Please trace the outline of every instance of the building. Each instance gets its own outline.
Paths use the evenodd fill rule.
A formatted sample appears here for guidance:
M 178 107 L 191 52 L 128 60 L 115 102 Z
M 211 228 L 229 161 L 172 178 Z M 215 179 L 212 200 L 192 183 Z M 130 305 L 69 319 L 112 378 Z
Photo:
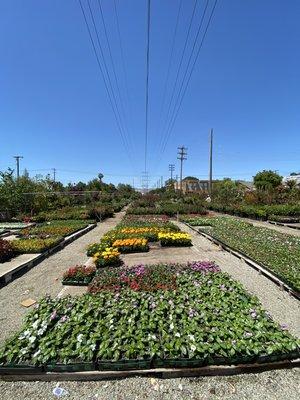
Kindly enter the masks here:
M 296 183 L 296 185 L 299 189 L 300 187 L 300 174 L 294 174 L 283 178 L 283 184 L 287 185 L 288 182 L 295 181 Z
M 200 180 L 194 177 L 187 177 L 182 180 L 182 189 L 183 193 L 199 193 L 204 191 L 208 191 L 209 187 L 209 180 Z M 180 181 L 178 181 L 174 183 L 174 187 L 176 191 L 178 190 L 179 192 L 180 188 Z

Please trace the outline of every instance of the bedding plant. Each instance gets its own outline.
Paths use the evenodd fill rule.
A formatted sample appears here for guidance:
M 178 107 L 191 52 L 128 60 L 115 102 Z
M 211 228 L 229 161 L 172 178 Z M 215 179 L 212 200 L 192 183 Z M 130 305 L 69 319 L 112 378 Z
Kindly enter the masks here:
M 71 234 L 88 226 L 88 223 L 80 221 L 74 220 L 68 221 L 51 221 L 47 223 L 42 224 L 38 226 L 23 229 L 18 233 L 22 236 L 27 237 L 39 237 L 62 236 L 67 236 Z
M 15 253 L 19 254 L 28 253 L 41 253 L 51 248 L 60 243 L 63 239 L 62 237 L 51 237 L 49 238 L 23 238 L 16 240 L 11 241 L 11 245 Z
M 141 252 L 145 252 L 149 251 L 148 240 L 143 238 L 128 238 L 126 239 L 119 239 L 113 242 L 112 247 L 113 247 L 117 248 L 120 253 L 128 253 Z
M 116 267 L 122 265 L 122 261 L 119 256 L 120 256 L 120 253 L 117 248 L 113 247 L 107 247 L 102 251 L 96 252 L 93 256 L 93 260 L 97 268 L 102 268 L 111 266 Z
M 161 246 L 165 247 L 168 246 L 182 247 L 183 246 L 192 246 L 191 236 L 187 233 L 179 232 L 177 233 L 159 233 L 158 236 L 159 241 L 160 239 Z
M 15 254 L 15 252 L 12 246 L 10 241 L 6 240 L 0 239 L 0 263 L 2 263 L 10 260 Z
M 242 252 L 247 256 L 262 264 L 273 273 L 297 291 L 300 291 L 300 238 L 291 235 L 280 233 L 268 228 L 263 228 L 254 226 L 250 223 L 238 220 L 232 217 L 216 217 L 208 219 L 212 226 L 200 228 L 203 231 L 222 241 L 236 250 Z
M 43 298 L 35 308 L 28 314 L 22 329 L 6 342 L 0 353 L 0 363 L 4 366 L 8 364 L 31 365 L 50 367 L 56 364 L 89 363 L 91 369 L 120 369 L 171 366 L 198 366 L 210 364 L 235 364 L 247 362 L 259 362 L 295 358 L 299 357 L 299 341 L 286 330 L 286 326 L 279 326 L 262 307 L 257 298 L 247 293 L 240 284 L 211 264 L 197 262 L 186 265 L 173 265 L 165 266 L 167 272 L 163 272 L 163 266 L 156 266 L 163 275 L 166 283 L 172 274 L 175 280 L 174 285 L 160 288 L 153 284 L 151 279 L 136 278 L 146 285 L 146 290 L 133 288 L 122 278 L 117 289 L 118 280 L 113 270 L 112 277 L 103 278 L 101 290 L 95 294 L 89 293 L 80 297 L 66 297 L 58 299 Z M 145 275 L 155 273 L 155 265 L 150 272 L 138 265 L 133 275 Z M 130 276 L 129 270 L 124 276 Z
M 62 283 L 66 285 L 74 284 L 85 285 L 89 284 L 92 280 L 94 277 L 96 272 L 96 268 L 92 266 L 78 265 L 71 267 L 64 273 Z

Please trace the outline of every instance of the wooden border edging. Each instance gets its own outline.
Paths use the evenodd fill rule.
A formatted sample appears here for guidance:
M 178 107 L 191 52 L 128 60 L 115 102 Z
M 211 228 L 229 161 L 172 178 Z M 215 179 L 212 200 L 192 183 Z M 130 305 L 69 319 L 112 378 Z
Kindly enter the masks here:
M 271 370 L 293 368 L 300 366 L 300 359 L 296 359 L 267 363 L 261 363 L 233 365 L 223 366 L 225 365 L 217 365 L 195 368 L 162 368 L 139 370 L 115 371 L 94 371 L 72 372 L 50 372 L 22 373 L 21 371 L 16 374 L 8 374 L 0 373 L 0 380 L 7 381 L 96 381 L 105 379 L 110 380 L 120 378 L 128 378 L 134 376 L 155 376 L 163 379 L 185 377 L 214 376 L 223 376 L 261 372 Z
M 37 255 L 35 258 L 17 266 L 11 271 L 8 272 L 0 278 L 0 288 L 5 286 L 12 281 L 17 278 L 21 276 L 33 267 L 37 265 L 41 262 L 46 258 L 55 253 L 61 250 L 66 246 L 77 239 L 96 227 L 98 223 L 93 223 L 82 229 L 66 237 L 60 242 L 56 245 Z
M 238 251 L 227 244 L 223 242 L 211 235 L 203 231 L 199 228 L 197 229 L 182 221 L 181 222 L 197 233 L 201 235 L 228 252 L 233 255 L 247 263 L 248 265 L 257 270 L 266 277 L 271 280 L 275 283 L 282 289 L 286 290 L 289 294 L 293 296 L 298 300 L 300 300 L 300 292 L 298 292 L 292 288 L 275 275 L 265 266 L 256 261 L 242 253 L 243 252 Z
M 292 225 L 289 223 L 285 223 L 274 221 L 268 220 L 267 222 L 270 224 L 275 225 L 276 227 L 276 225 L 285 227 L 293 229 L 300 230 L 300 226 L 296 226 Z

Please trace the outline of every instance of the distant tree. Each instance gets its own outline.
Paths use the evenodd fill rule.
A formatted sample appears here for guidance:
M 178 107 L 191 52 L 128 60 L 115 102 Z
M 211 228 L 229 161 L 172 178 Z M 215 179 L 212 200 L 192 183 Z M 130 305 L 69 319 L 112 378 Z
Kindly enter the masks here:
M 300 172 L 293 172 L 289 175 L 292 176 L 300 175 Z
M 212 197 L 213 201 L 220 204 L 228 205 L 232 205 L 241 202 L 244 196 L 244 190 L 238 182 L 233 181 L 229 178 L 225 178 L 225 179 L 218 181 L 213 184 Z
M 282 176 L 271 170 L 264 170 L 262 171 L 257 173 L 254 177 L 254 184 L 257 189 L 262 190 L 268 191 L 269 190 L 275 189 L 281 185 L 282 181 Z

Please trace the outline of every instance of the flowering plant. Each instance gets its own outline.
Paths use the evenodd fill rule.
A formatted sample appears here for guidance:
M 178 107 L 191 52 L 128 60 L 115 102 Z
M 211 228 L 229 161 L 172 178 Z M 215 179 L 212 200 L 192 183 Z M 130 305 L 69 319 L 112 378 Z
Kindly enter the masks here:
M 117 248 L 113 247 L 106 247 L 104 251 L 101 251 L 94 254 L 93 259 L 94 262 L 97 268 L 98 267 L 117 266 L 121 266 L 122 262 L 120 258 L 119 259 L 120 253 Z
M 0 239 L 0 263 L 2 263 L 9 260 L 10 259 L 14 256 L 14 251 L 12 246 L 10 242 L 7 240 Z
M 142 252 L 146 252 L 149 250 L 148 241 L 147 239 L 141 238 L 128 238 L 126 239 L 120 239 L 113 242 L 112 246 L 118 248 L 118 251 L 121 253 Z
M 181 232 L 175 233 L 169 232 L 171 233 L 160 233 L 158 234 L 158 238 L 160 241 L 162 246 L 190 246 L 192 245 L 191 241 L 191 237 L 189 234 Z
M 92 266 L 77 265 L 73 267 L 71 267 L 64 273 L 63 278 L 63 283 L 66 284 L 69 282 L 86 283 L 86 284 L 90 283 L 94 276 L 95 276 L 96 268 Z

